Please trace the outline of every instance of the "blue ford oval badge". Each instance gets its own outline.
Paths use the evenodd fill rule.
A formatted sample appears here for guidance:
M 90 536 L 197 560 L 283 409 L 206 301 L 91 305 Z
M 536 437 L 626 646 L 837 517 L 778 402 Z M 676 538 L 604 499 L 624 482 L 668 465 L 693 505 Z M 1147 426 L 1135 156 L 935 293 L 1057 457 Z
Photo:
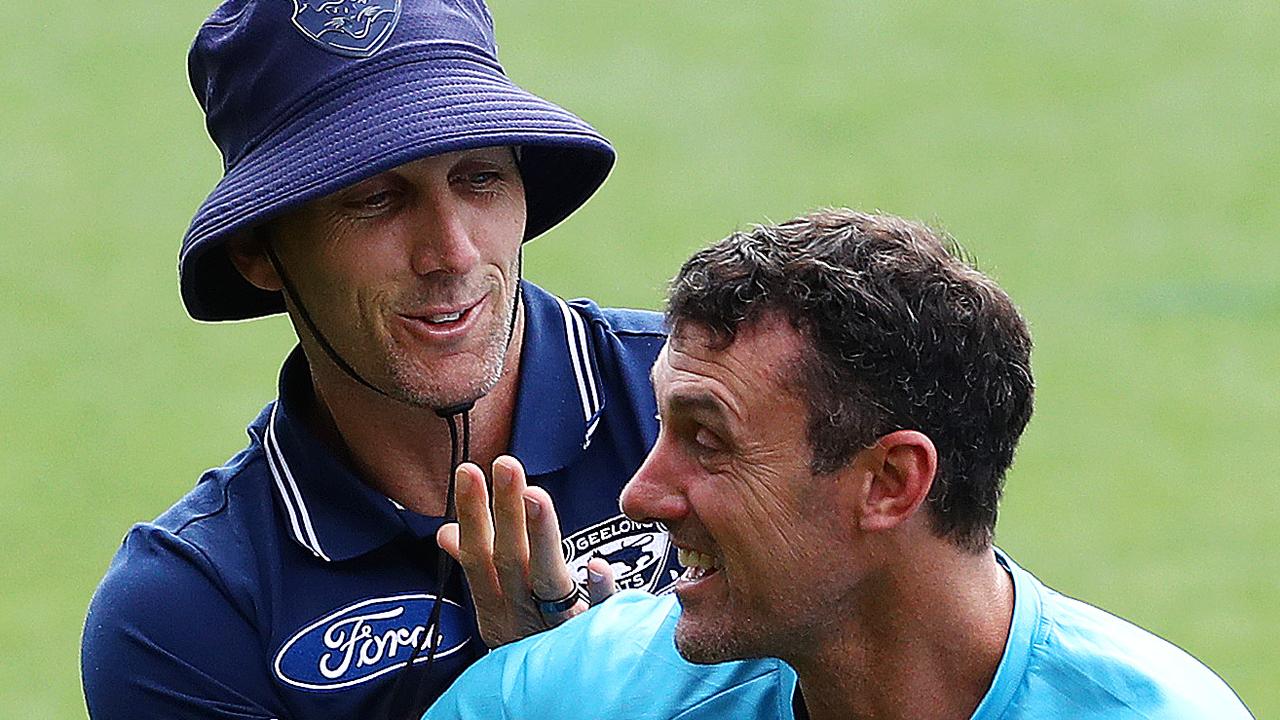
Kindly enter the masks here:
M 281 681 L 309 690 L 333 690 L 359 684 L 404 667 L 425 632 L 434 597 L 428 594 L 407 594 L 398 596 L 368 599 L 342 608 L 301 629 L 285 642 L 274 658 L 274 672 Z M 469 643 L 470 616 L 460 605 L 446 598 L 442 601 L 437 659 L 453 654 Z M 414 662 L 421 663 L 427 659 L 424 651 Z M 430 647 L 433 638 L 427 637 L 424 647 Z
M 368 57 L 378 50 L 391 35 L 400 18 L 401 0 L 294 0 L 293 24 L 306 36 L 324 48 L 347 56 Z

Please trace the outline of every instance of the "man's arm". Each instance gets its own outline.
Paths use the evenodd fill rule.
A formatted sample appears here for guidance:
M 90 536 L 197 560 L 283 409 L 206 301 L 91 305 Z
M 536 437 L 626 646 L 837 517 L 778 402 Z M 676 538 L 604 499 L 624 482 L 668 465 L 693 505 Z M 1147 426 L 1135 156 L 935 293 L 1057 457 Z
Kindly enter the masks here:
M 262 720 L 287 717 L 274 694 L 259 637 L 246 617 L 237 611 L 205 557 L 196 548 L 168 532 L 153 526 L 139 526 L 130 532 L 91 602 L 82 641 L 82 678 L 89 714 L 94 720 L 179 718 L 199 720 Z
M 498 457 L 493 466 L 493 498 L 491 506 L 485 476 L 478 466 L 468 463 L 458 469 L 456 483 L 458 523 L 443 526 L 436 537 L 440 546 L 462 565 L 471 589 L 481 635 L 490 648 L 502 645 L 552 627 L 588 609 L 588 601 L 578 600 L 559 612 L 540 611 L 537 600 L 571 599 L 578 589 L 562 553 L 559 523 L 551 497 L 541 488 L 528 486 L 523 466 L 514 457 Z M 601 558 L 588 562 L 588 588 L 591 604 L 602 601 L 615 592 L 611 566 Z

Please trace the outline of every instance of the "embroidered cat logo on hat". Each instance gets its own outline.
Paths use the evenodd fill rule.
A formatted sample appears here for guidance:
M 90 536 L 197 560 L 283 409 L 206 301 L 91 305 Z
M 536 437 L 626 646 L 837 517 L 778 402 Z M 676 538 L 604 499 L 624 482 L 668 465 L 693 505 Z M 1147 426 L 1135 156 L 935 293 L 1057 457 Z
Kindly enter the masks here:
M 377 51 L 392 34 L 400 18 L 401 0 L 294 0 L 293 23 L 302 33 L 325 49 L 347 56 L 368 57 Z

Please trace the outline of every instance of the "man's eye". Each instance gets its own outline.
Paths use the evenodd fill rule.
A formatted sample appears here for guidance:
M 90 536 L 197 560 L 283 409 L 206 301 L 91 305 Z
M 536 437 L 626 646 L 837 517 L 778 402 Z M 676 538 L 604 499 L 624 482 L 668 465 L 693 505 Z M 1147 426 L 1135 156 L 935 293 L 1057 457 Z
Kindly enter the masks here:
M 723 450 L 724 446 L 720 438 L 706 428 L 699 428 L 695 434 L 693 440 L 695 445 L 701 450 L 707 452 L 718 452 Z
M 486 172 L 478 172 L 469 174 L 467 180 L 473 188 L 480 189 L 487 189 L 497 182 L 500 178 L 500 174 L 495 171 L 488 171 Z
M 349 208 L 361 214 L 371 214 L 386 210 L 394 204 L 396 197 L 395 191 L 390 190 L 382 190 L 351 199 L 345 205 Z
M 390 191 L 383 191 L 367 196 L 363 201 L 363 206 L 373 208 L 382 207 L 390 203 L 391 197 Z

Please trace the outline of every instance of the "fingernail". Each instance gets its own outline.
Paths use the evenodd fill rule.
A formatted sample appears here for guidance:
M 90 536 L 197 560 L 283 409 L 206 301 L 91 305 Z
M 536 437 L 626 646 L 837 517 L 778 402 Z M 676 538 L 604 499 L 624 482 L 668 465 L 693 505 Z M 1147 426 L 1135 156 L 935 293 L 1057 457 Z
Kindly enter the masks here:
M 596 570 L 589 568 L 588 573 L 590 582 L 595 583 L 601 583 L 604 579 L 604 575 Z
M 541 513 L 541 506 L 531 498 L 525 497 L 524 502 L 526 510 L 526 514 L 531 517 L 538 517 Z

